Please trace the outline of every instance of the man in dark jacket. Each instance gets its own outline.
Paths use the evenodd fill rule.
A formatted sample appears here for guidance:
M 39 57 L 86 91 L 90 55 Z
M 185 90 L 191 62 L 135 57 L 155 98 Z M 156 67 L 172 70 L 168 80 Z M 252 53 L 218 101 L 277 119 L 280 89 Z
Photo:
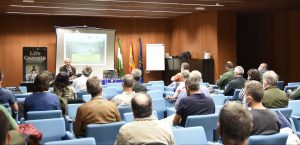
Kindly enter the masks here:
M 229 82 L 225 90 L 224 91 L 224 95 L 227 96 L 233 96 L 235 89 L 242 89 L 244 86 L 244 82 L 245 84 L 246 79 L 243 78 L 244 70 L 241 66 L 236 66 L 234 70 L 234 75 L 235 79 Z

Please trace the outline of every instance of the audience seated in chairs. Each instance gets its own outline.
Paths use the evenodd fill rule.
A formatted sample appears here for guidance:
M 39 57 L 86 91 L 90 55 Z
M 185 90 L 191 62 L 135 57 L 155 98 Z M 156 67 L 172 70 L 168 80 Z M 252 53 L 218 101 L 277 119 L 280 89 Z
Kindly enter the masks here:
M 280 125 L 278 121 L 278 118 L 276 113 L 264 107 L 261 101 L 264 95 L 263 88 L 259 81 L 250 81 L 245 84 L 245 94 L 248 106 L 252 108 L 251 109 L 250 111 L 252 115 L 253 119 L 252 124 L 253 122 L 253 128 L 251 132 L 251 135 L 268 135 L 278 133 L 280 129 Z
M 49 82 L 48 73 L 41 73 L 37 75 L 34 81 L 35 92 L 34 92 L 25 99 L 24 106 L 24 112 L 25 118 L 26 120 L 26 115 L 28 111 L 37 111 L 56 110 L 60 110 L 61 108 L 60 109 L 59 97 L 56 95 L 52 93 L 48 92 L 49 86 Z
M 18 112 L 19 109 L 18 108 L 17 101 L 15 97 L 11 91 L 7 89 L 3 88 L 2 87 L 2 83 L 4 79 L 4 73 L 0 68 L 0 104 L 6 104 L 6 103 L 10 105 L 11 109 L 15 112 Z
M 298 86 L 297 89 L 293 90 L 295 91 L 288 90 L 288 94 L 287 92 L 289 98 L 293 100 L 300 100 L 300 86 Z
M 92 72 L 92 67 L 90 66 L 85 66 L 82 71 L 82 75 L 79 77 L 73 80 L 72 86 L 73 86 L 76 92 L 81 91 L 86 91 L 86 84 L 87 80 L 91 74 Z
M 132 75 L 128 74 L 126 74 L 123 79 L 123 93 L 116 96 L 111 100 L 112 102 L 116 103 L 117 106 L 122 105 L 129 105 L 131 104 L 131 100 L 134 94 L 133 89 L 132 91 L 133 83 L 134 83 Z
M 200 84 L 202 80 L 202 76 L 201 72 L 197 71 L 198 70 L 194 70 L 190 73 L 189 78 L 191 78 L 197 80 Z M 177 107 L 182 98 L 184 98 L 188 97 L 186 89 L 183 89 L 178 96 L 175 103 L 175 107 L 177 110 Z M 207 87 L 202 85 L 199 86 L 200 92 L 201 93 L 203 93 L 206 97 L 210 97 L 210 93 Z
M 244 86 L 245 81 L 246 81 L 243 77 L 244 73 L 244 69 L 240 66 L 236 66 L 234 69 L 234 79 L 229 82 L 225 88 L 224 93 L 222 93 L 226 96 L 233 96 L 234 94 L 235 89 L 242 89 Z
M 183 70 L 181 73 L 182 79 L 180 83 L 179 81 L 179 84 L 176 89 L 174 94 L 171 96 L 167 96 L 166 98 L 170 100 L 174 100 L 174 102 L 175 102 L 177 98 L 181 92 L 181 91 L 185 91 L 185 82 L 188 77 L 189 77 L 190 73 L 188 70 Z
M 212 98 L 206 96 L 202 93 L 200 93 L 199 88 L 199 81 L 195 79 L 191 78 L 189 78 L 185 81 L 185 85 L 187 92 L 188 96 L 187 98 L 183 98 L 179 103 L 175 116 L 173 120 L 173 125 L 176 125 L 185 126 L 185 124 L 186 120 L 189 115 L 197 115 L 214 114 L 215 112 L 215 105 L 212 99 Z
M 277 86 L 278 76 L 274 71 L 268 71 L 264 73 L 262 77 L 264 92 L 264 96 L 262 100 L 263 105 L 267 108 L 284 108 L 288 106 L 288 103 L 289 99 L 284 91 L 280 90 Z
M 128 123 L 121 127 L 119 131 L 115 145 L 138 144 L 175 144 L 174 142 L 174 138 L 171 127 L 169 125 L 157 120 L 157 119 L 152 116 L 152 101 L 151 97 L 147 94 L 143 94 L 141 93 L 136 95 L 131 101 L 133 114 L 135 119 L 135 121 Z
M 75 91 L 73 87 L 69 85 L 69 77 L 67 73 L 65 72 L 60 72 L 56 77 L 54 84 L 54 86 L 53 93 L 57 95 L 59 98 L 60 103 L 62 112 L 64 114 L 66 114 L 66 112 L 68 100 L 73 100 L 77 97 L 74 96 L 76 95 Z
M 240 103 L 236 102 L 230 102 L 226 104 L 225 104 L 223 108 L 221 110 L 219 117 L 219 125 L 218 130 L 221 137 L 222 143 L 225 145 L 247 145 L 247 140 L 250 135 L 252 128 L 252 116 L 250 112 Z
M 121 120 L 120 114 L 116 105 L 116 104 L 107 100 L 102 98 L 101 93 L 102 95 L 102 91 L 101 80 L 97 77 L 96 76 L 88 79 L 86 84 L 88 93 L 90 93 L 92 97 L 91 101 L 88 102 L 80 106 L 77 111 L 76 117 L 73 128 L 74 130 L 74 134 L 77 136 L 85 136 L 85 130 L 87 125 L 89 124 L 106 123 L 117 122 Z
M 145 86 L 139 82 L 140 79 L 142 75 L 142 73 L 140 69 L 133 69 L 131 75 L 133 76 L 134 80 L 133 90 L 135 93 L 142 92 L 147 92 L 147 90 L 146 86 Z

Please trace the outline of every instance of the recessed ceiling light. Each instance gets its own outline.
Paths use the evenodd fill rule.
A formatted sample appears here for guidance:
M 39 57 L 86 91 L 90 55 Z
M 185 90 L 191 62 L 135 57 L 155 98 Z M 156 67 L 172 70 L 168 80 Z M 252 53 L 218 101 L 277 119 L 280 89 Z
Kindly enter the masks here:
M 24 3 L 34 3 L 34 0 L 23 0 Z
M 195 10 L 205 10 L 205 8 L 203 7 L 196 7 Z

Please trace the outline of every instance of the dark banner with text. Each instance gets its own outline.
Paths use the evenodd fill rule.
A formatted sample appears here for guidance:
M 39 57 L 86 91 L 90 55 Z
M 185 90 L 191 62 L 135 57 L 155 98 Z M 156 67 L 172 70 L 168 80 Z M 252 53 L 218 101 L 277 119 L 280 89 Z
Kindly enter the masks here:
M 47 47 L 23 47 L 23 80 L 26 81 L 33 81 L 35 77 L 39 72 L 46 71 L 47 69 Z

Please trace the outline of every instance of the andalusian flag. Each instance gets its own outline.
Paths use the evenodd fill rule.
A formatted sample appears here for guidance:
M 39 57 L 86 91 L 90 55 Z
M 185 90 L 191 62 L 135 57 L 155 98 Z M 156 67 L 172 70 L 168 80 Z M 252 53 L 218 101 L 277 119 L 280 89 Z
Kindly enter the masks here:
M 134 57 L 133 50 L 132 37 L 130 39 L 130 47 L 129 62 L 129 73 L 131 73 L 133 69 L 135 69 Z
M 119 77 L 123 77 L 124 75 L 123 64 L 122 57 L 122 53 L 120 43 L 119 37 L 118 39 L 118 57 L 117 55 L 118 59 L 117 66 L 118 71 L 118 75 Z

